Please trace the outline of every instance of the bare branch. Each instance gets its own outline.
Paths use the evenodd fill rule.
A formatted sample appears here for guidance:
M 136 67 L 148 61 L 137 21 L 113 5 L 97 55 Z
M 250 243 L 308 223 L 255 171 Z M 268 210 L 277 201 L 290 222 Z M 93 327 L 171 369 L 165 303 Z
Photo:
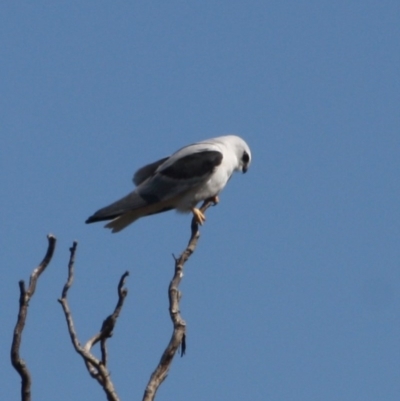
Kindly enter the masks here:
M 14 329 L 11 350 L 11 363 L 21 377 L 21 401 L 31 401 L 31 378 L 30 373 L 24 360 L 20 356 L 20 349 L 22 334 L 25 324 L 30 300 L 34 294 L 37 282 L 40 276 L 44 271 L 50 262 L 54 253 L 56 242 L 56 238 L 51 234 L 47 235 L 48 241 L 48 246 L 46 254 L 41 263 L 35 268 L 31 274 L 28 288 L 26 289 L 24 280 L 19 281 L 20 294 L 19 303 L 19 311 L 16 325 Z
M 125 280 L 129 273 L 125 271 L 120 280 L 118 286 L 118 301 L 113 313 L 104 320 L 100 332 L 96 334 L 83 346 L 79 342 L 74 326 L 72 316 L 67 299 L 68 291 L 73 282 L 74 274 L 74 266 L 77 243 L 75 241 L 70 249 L 70 258 L 68 266 L 68 276 L 67 281 L 63 288 L 62 297 L 58 300 L 62 306 L 67 323 L 69 333 L 71 340 L 76 352 L 81 356 L 85 363 L 87 369 L 90 374 L 102 387 L 107 397 L 107 401 L 119 401 L 119 399 L 112 382 L 107 367 L 107 357 L 106 340 L 112 336 L 114 328 L 118 318 L 128 291 L 124 286 Z M 100 360 L 91 353 L 91 348 L 100 340 L 102 358 Z
M 193 218 L 191 224 L 191 235 L 187 247 L 178 258 L 174 257 L 175 261 L 174 275 L 169 285 L 168 293 L 169 299 L 169 311 L 171 320 L 173 324 L 173 331 L 172 336 L 156 368 L 152 374 L 144 393 L 143 401 L 153 401 L 160 385 L 166 378 L 173 359 L 180 346 L 181 346 L 181 355 L 185 354 L 186 344 L 186 323 L 180 315 L 179 304 L 181 297 L 181 293 L 178 289 L 180 283 L 183 276 L 183 269 L 186 262 L 195 250 L 200 236 L 199 228 L 195 218 Z M 203 213 L 212 205 L 216 202 L 212 200 L 208 200 L 203 203 L 200 209 Z

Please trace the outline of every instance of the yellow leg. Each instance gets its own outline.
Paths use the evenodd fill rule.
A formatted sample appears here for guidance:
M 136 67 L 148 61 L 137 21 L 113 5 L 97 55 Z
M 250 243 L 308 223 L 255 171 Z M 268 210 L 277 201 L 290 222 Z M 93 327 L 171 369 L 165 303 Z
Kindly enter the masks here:
M 202 225 L 205 222 L 206 218 L 204 214 L 197 208 L 192 208 L 191 210 L 198 224 Z

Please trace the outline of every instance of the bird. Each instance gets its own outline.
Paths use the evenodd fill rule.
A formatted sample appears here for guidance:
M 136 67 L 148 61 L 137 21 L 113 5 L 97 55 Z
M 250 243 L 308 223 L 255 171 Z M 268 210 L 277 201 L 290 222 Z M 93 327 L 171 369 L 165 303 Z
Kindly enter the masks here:
M 246 173 L 251 163 L 251 152 L 249 147 L 243 139 L 235 135 L 227 135 L 201 141 L 181 148 L 170 156 L 162 158 L 137 170 L 133 177 L 133 181 L 136 187 L 132 192 L 113 203 L 97 211 L 86 220 L 86 224 L 111 220 L 104 226 L 114 233 L 119 232 L 135 221 L 142 217 L 164 212 L 175 209 L 179 212 L 192 212 L 197 223 L 202 225 L 206 219 L 202 211 L 196 207 L 199 202 L 209 200 L 215 204 L 219 203 L 219 195 L 235 171 Z

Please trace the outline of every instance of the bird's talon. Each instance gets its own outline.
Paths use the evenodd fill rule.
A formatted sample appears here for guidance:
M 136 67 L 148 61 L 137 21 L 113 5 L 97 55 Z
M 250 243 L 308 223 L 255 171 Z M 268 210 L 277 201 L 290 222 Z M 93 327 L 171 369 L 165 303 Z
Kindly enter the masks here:
M 206 218 L 202 211 L 196 208 L 192 208 L 192 212 L 197 223 L 201 225 L 205 222 Z

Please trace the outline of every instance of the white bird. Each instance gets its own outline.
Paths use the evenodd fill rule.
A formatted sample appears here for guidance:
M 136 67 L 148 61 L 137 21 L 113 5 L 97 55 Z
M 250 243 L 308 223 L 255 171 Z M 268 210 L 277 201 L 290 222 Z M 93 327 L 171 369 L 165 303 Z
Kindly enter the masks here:
M 141 168 L 134 174 L 133 181 L 137 186 L 134 191 L 110 205 L 99 210 L 86 220 L 86 223 L 111 220 L 105 227 L 111 229 L 113 233 L 118 232 L 141 217 L 176 209 L 180 212 L 192 212 L 198 223 L 203 224 L 205 220 L 205 216 L 196 206 L 200 201 L 211 200 L 215 203 L 219 202 L 218 195 L 227 183 L 234 171 L 246 172 L 251 162 L 251 152 L 245 141 L 236 135 L 228 135 L 202 141 L 186 146 L 169 156 L 147 165 Z

